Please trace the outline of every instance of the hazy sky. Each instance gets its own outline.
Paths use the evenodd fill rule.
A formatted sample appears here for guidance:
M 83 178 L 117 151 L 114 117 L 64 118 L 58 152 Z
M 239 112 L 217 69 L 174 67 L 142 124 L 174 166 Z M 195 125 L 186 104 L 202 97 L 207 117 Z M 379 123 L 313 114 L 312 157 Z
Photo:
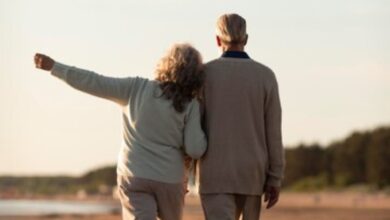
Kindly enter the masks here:
M 214 39 L 214 25 L 218 16 L 227 12 L 236 12 L 245 17 L 248 24 L 249 40 L 247 51 L 252 58 L 265 64 L 273 69 L 278 78 L 283 108 L 283 137 L 287 147 L 303 142 L 319 142 L 325 144 L 344 137 L 354 130 L 363 130 L 390 124 L 390 0 L 348 0 L 244 1 L 211 0 L 119 1 L 102 1 L 0 0 L 0 174 L 80 174 L 95 167 L 115 163 L 121 140 L 121 117 L 120 108 L 111 102 L 78 92 L 46 72 L 35 69 L 32 58 L 35 52 L 42 52 L 61 62 L 92 70 L 102 74 L 114 76 L 140 76 L 152 78 L 155 65 L 166 49 L 174 42 L 189 42 L 199 49 L 206 62 L 220 55 Z

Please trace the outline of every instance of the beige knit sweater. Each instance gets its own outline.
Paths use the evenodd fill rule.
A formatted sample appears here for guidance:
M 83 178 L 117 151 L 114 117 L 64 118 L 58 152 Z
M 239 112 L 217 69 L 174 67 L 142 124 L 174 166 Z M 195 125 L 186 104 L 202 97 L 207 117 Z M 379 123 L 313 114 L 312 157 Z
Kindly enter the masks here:
M 205 87 L 205 122 L 208 139 L 208 150 L 200 162 L 200 193 L 232 193 L 252 195 L 262 195 L 265 184 L 280 186 L 285 165 L 281 133 L 281 106 L 279 98 L 277 81 L 271 69 L 251 59 L 231 58 L 222 57 L 206 64 L 205 71 L 206 76 Z

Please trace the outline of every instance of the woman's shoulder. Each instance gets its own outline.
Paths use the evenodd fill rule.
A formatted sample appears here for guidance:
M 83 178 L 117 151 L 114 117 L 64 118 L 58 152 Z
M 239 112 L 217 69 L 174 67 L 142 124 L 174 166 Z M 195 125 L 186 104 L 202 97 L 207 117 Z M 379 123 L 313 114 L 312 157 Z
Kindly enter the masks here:
M 131 77 L 135 84 L 136 83 L 148 83 L 152 81 L 151 79 L 150 81 L 150 79 L 138 76 L 134 76 L 136 77 Z
M 142 89 L 147 89 L 149 87 L 155 87 L 156 83 L 155 80 L 150 80 L 150 79 L 138 76 L 134 77 L 130 77 L 132 78 L 132 84 L 135 88 Z

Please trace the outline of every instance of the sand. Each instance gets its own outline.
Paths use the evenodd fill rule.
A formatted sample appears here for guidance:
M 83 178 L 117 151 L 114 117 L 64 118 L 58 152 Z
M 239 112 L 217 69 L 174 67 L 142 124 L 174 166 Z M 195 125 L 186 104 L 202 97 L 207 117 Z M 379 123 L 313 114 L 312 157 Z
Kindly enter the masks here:
M 277 206 L 269 210 L 262 210 L 261 220 L 265 220 L 269 219 L 274 220 L 333 220 L 390 220 L 390 196 L 382 194 L 346 193 L 283 193 Z M 22 217 L 12 216 L 0 217 L 1 220 L 36 220 L 40 219 L 61 220 L 121 220 L 120 214 L 108 214 L 106 215 L 61 215 L 39 216 L 26 216 Z M 194 196 L 187 196 L 186 201 L 184 220 L 204 220 L 198 197 Z

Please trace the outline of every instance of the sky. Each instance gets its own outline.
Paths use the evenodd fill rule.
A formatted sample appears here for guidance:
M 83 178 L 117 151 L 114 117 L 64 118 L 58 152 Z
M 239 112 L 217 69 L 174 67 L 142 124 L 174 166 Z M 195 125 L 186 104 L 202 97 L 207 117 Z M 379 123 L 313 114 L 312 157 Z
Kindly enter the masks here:
M 326 144 L 343 138 L 357 130 L 367 130 L 390 123 L 390 0 L 315 0 L 277 1 L 185 0 L 102 1 L 90 0 L 77 1 L 71 0 L 0 0 L 0 175 L 49 175 L 56 174 L 79 175 L 91 169 L 115 163 L 121 142 L 121 109 L 111 102 L 84 94 L 71 88 L 47 72 L 35 69 L 32 56 L 37 52 L 47 54 L 59 62 L 91 70 L 104 75 L 121 77 L 128 76 L 140 76 L 153 79 L 155 65 L 169 46 L 176 42 L 190 42 L 202 53 L 205 62 L 220 57 L 220 51 L 215 44 L 215 21 L 223 13 L 238 13 L 247 20 L 249 40 L 246 50 L 251 58 L 269 66 L 275 73 L 278 79 L 283 111 L 283 138 L 286 148 L 302 143 L 315 143 Z

